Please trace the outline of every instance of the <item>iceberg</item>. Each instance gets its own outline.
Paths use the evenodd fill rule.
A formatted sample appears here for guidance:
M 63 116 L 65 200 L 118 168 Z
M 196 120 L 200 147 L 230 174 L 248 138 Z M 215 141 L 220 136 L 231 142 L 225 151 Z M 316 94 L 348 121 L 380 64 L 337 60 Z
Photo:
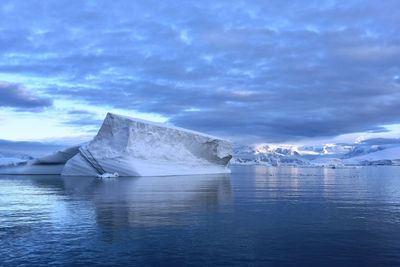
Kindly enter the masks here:
M 12 165 L 0 167 L 0 173 L 29 174 L 61 174 L 67 176 L 107 176 L 111 173 L 115 176 L 156 176 L 202 174 L 212 174 L 231 173 L 228 165 L 232 155 L 232 145 L 228 141 L 209 135 L 181 128 L 120 115 L 108 113 L 99 131 L 92 141 L 85 144 L 60 151 L 48 156 Z

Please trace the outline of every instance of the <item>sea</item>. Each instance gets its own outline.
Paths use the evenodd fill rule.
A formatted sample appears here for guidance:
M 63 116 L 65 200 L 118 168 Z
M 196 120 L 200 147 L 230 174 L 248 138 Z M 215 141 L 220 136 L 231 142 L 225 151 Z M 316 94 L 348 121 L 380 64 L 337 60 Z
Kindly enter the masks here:
M 0 266 L 341 266 L 400 266 L 400 167 L 383 166 L 351 168 L 314 168 L 247 166 L 231 166 L 232 174 L 216 175 L 150 177 L 123 177 L 108 179 L 100 179 L 93 177 L 67 177 L 47 175 L 14 176 L 0 175 Z

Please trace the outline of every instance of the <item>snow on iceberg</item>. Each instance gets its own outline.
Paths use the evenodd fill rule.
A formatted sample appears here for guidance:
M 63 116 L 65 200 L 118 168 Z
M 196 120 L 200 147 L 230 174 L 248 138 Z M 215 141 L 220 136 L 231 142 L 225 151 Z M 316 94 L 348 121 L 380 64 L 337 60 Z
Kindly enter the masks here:
M 15 167 L 0 168 L 0 173 L 41 174 L 47 174 L 46 170 L 49 169 L 48 174 L 59 174 L 71 176 L 94 176 L 117 172 L 119 176 L 155 176 L 201 174 L 230 173 L 228 164 L 232 156 L 232 147 L 229 142 L 212 136 L 185 129 L 114 114 L 108 113 L 97 135 L 87 144 L 64 151 L 61 151 L 47 157 L 40 158 Z

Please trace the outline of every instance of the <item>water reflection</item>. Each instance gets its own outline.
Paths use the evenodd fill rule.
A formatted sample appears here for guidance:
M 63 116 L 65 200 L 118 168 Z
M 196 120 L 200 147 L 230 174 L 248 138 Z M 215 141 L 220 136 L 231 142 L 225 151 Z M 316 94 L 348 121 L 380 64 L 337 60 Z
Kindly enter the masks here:
M 122 178 L 101 181 L 95 178 L 86 177 L 32 176 L 0 176 L 0 266 L 11 266 L 50 265 L 63 266 L 124 266 L 128 265 L 151 266 L 219 265 L 236 266 L 248 265 L 257 266 L 400 266 L 400 236 L 400 183 L 398 167 L 347 169 L 299 168 L 250 166 L 246 167 L 232 167 L 232 176 L 197 176 Z
M 152 177 L 125 177 L 114 179 L 101 180 L 91 177 L 30 176 L 18 176 L 0 177 L 0 185 L 4 190 L 0 194 L 0 237 L 24 236 L 32 234 L 35 228 L 51 227 L 51 230 L 57 233 L 64 234 L 75 228 L 80 229 L 80 234 L 89 236 L 91 231 L 97 228 L 103 240 L 112 240 L 115 234 L 129 227 L 151 227 L 187 225 L 194 221 L 200 222 L 201 218 L 197 218 L 198 214 L 206 214 L 229 211 L 232 198 L 231 183 L 229 174 L 219 175 Z
M 187 223 L 183 218 L 179 217 L 180 213 L 195 211 L 205 211 L 207 212 L 218 211 L 221 206 L 229 204 L 232 197 L 230 179 L 229 175 L 224 174 L 222 175 L 184 176 L 125 178 L 126 177 L 106 180 L 99 180 L 88 177 L 63 177 L 62 179 L 67 193 L 76 197 L 83 197 L 92 201 L 96 214 L 96 220 L 98 224 L 107 227 L 141 226 L 174 225 Z

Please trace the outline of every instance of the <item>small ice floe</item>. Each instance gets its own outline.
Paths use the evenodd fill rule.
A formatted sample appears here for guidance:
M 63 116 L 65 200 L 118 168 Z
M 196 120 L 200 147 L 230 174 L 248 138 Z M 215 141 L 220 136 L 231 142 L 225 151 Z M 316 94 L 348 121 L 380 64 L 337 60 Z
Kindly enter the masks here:
M 97 174 L 97 177 L 102 179 L 107 178 L 115 178 L 119 177 L 119 175 L 116 171 L 115 173 L 109 173 Z

